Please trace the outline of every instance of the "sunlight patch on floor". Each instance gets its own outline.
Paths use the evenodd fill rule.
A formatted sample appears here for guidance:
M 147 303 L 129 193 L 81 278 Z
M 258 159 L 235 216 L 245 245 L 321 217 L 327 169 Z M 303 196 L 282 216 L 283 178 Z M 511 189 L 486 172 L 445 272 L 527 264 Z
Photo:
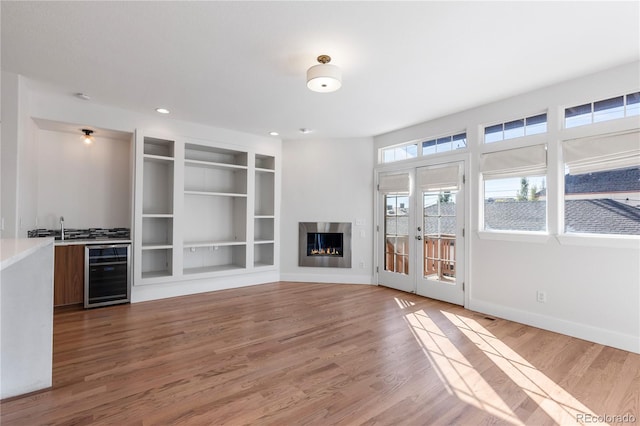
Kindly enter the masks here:
M 542 410 L 555 422 L 562 425 L 571 424 L 580 424 L 577 420 L 577 416 L 587 414 L 597 417 L 591 410 L 523 358 L 476 321 L 470 318 L 443 311 L 439 311 L 449 320 L 471 341 L 515 383 L 521 388 L 523 392 L 539 405 Z M 608 423 L 593 423 L 604 425 Z
M 394 297 L 394 299 L 400 308 L 400 309 L 404 309 L 415 305 L 415 303 L 413 302 L 398 298 L 399 297 Z
M 449 392 L 465 402 L 487 412 L 492 415 L 516 425 L 523 424 L 491 386 L 482 376 L 424 311 L 420 310 L 414 313 L 407 314 L 405 318 L 416 339 L 422 347 L 424 352 L 432 362 L 441 380 Z

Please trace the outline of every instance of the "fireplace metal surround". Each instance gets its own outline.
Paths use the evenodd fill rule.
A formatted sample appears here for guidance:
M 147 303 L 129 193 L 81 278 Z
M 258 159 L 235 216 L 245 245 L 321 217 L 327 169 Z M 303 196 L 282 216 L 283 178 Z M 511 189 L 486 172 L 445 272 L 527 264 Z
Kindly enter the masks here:
M 352 236 L 351 223 L 335 222 L 299 222 L 299 266 L 304 267 L 322 267 L 345 268 L 351 268 L 351 242 Z M 342 249 L 340 255 L 310 255 L 308 252 L 308 234 L 319 234 L 317 233 L 338 234 L 342 234 Z

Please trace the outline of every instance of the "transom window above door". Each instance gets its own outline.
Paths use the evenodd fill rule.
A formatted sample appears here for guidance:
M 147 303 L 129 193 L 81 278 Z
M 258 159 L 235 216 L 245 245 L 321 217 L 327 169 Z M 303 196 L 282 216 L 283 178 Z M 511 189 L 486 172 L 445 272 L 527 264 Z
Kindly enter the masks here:
M 425 140 L 415 141 L 384 148 L 380 150 L 379 162 L 384 164 L 398 161 L 414 159 L 420 157 L 467 148 L 467 137 L 466 132 L 461 132 L 456 134 L 444 136 L 429 138 Z

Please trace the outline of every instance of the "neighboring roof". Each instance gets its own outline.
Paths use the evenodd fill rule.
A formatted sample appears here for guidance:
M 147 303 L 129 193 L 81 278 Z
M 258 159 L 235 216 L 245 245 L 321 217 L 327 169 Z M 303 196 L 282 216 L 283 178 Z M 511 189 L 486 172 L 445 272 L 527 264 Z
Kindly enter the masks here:
M 603 233 L 623 235 L 640 235 L 640 208 L 628 205 L 609 199 L 595 199 L 591 200 L 569 200 L 565 201 L 565 227 L 567 232 L 584 232 Z
M 640 235 L 640 208 L 632 206 L 610 199 L 589 199 L 585 200 L 565 200 L 565 227 L 567 232 L 575 232 L 626 235 Z M 546 219 L 545 215 L 546 207 L 544 201 L 513 201 L 509 202 L 498 202 L 485 204 L 485 229 L 503 230 L 538 231 L 545 229 Z
M 612 192 L 631 192 L 636 191 L 640 192 L 640 167 L 636 167 L 625 169 L 598 172 L 576 175 L 565 175 L 565 194 L 603 193 Z
M 540 231 L 546 230 L 546 201 L 514 201 L 491 202 L 485 203 L 485 210 L 484 214 L 485 220 L 485 229 L 490 230 Z
M 567 232 L 597 233 L 602 234 L 631 235 L 640 235 L 640 208 L 632 206 L 610 199 L 589 199 L 585 200 L 565 200 L 565 225 Z M 485 229 L 492 230 L 538 231 L 546 229 L 546 201 L 515 201 L 491 202 L 485 203 Z M 437 229 L 438 221 L 427 218 L 424 222 L 424 228 L 427 234 L 455 234 L 455 203 L 441 203 L 439 212 L 436 205 L 427 207 L 426 212 L 428 216 L 442 215 L 439 225 L 441 229 Z M 392 234 L 397 229 L 399 235 L 408 235 L 408 216 L 400 216 L 396 222 L 394 216 L 387 219 L 387 232 Z

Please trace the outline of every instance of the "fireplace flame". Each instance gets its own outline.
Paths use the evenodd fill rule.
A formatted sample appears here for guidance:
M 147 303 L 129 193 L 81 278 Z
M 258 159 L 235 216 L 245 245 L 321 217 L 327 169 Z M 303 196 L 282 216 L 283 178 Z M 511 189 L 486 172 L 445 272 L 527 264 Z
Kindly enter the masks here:
M 329 248 L 325 248 L 313 249 L 310 250 L 310 255 L 324 255 L 341 256 L 339 249 L 338 249 L 330 247 Z

